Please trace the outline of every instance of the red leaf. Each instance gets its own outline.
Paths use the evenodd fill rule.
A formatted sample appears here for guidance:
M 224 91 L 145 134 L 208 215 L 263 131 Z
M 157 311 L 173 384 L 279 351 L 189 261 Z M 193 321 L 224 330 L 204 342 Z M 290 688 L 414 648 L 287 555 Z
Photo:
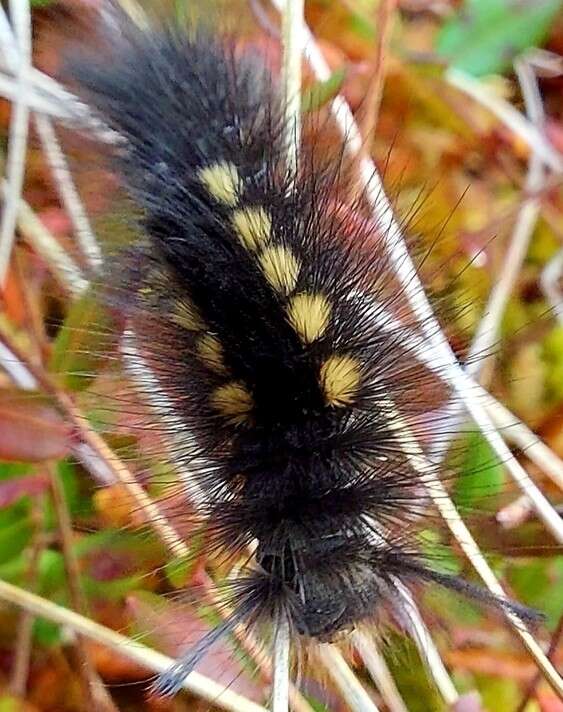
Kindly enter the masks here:
M 22 497 L 36 495 L 45 491 L 49 486 L 49 480 L 46 474 L 42 473 L 28 476 L 18 477 L 0 482 L 0 509 L 8 506 Z
M 0 459 L 10 461 L 40 462 L 49 459 L 59 459 L 66 456 L 69 452 L 71 429 L 64 422 L 55 410 L 47 405 L 26 399 L 3 398 L 0 402 Z

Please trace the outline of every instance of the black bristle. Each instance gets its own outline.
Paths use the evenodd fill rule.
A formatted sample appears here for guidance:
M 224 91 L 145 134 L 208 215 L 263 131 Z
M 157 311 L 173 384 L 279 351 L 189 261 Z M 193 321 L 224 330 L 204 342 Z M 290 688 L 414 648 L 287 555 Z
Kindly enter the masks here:
M 437 404 L 436 381 L 416 360 L 403 334 L 380 328 L 378 313 L 409 317 L 374 225 L 361 215 L 361 203 L 345 206 L 341 195 L 341 165 L 325 165 L 304 147 L 297 175 L 288 175 L 280 139 L 282 128 L 276 84 L 257 57 L 248 56 L 200 32 L 188 37 L 172 31 L 124 32 L 109 63 L 84 62 L 76 74 L 88 99 L 107 124 L 126 139 L 116 161 L 125 186 L 140 208 L 142 241 L 128 251 L 121 289 L 134 289 L 127 302 L 127 314 L 142 352 L 190 436 L 184 459 L 203 493 L 211 545 L 237 552 L 255 546 L 255 567 L 233 584 L 239 615 L 253 620 L 286 616 L 295 632 L 325 641 L 346 627 L 371 617 L 394 596 L 394 581 L 434 581 L 488 603 L 523 611 L 427 568 L 413 548 L 410 534 L 426 505 L 419 476 L 396 429 L 406 423 L 415 433 Z M 180 665 L 178 675 L 166 676 L 157 689 L 170 692 L 199 656 L 201 644 Z M 197 444 L 197 461 L 189 454 L 193 437 Z M 222 628 L 203 647 L 225 632 Z

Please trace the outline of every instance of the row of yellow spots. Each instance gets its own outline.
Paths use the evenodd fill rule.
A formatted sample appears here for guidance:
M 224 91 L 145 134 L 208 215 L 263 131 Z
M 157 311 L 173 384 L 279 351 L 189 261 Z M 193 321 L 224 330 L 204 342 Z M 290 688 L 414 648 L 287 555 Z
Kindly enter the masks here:
M 216 335 L 206 332 L 204 323 L 195 306 L 189 302 L 183 301 L 176 304 L 172 317 L 173 321 L 189 331 L 205 331 L 196 339 L 195 348 L 198 356 L 208 369 L 220 376 L 228 376 L 228 370 L 224 361 L 224 350 L 220 340 Z M 211 406 L 232 425 L 240 425 L 250 423 L 253 406 L 252 395 L 242 382 L 232 380 L 218 387 L 213 391 L 210 397 Z
M 271 244 L 272 224 L 270 215 L 261 206 L 237 208 L 242 190 L 242 181 L 235 165 L 229 162 L 220 162 L 200 170 L 199 176 L 202 183 L 213 198 L 224 205 L 234 208 L 231 218 L 231 224 L 242 245 L 250 252 L 255 254 L 264 276 L 275 291 L 288 299 L 286 310 L 288 319 L 303 343 L 310 344 L 321 338 L 329 326 L 332 308 L 328 298 L 320 292 L 302 292 L 292 295 L 296 287 L 301 269 L 301 261 L 287 246 Z M 328 404 L 338 408 L 352 404 L 357 394 L 361 378 L 361 367 L 359 361 L 351 356 L 335 355 L 326 360 L 321 367 L 320 380 Z M 211 402 L 214 408 L 235 425 L 249 421 L 252 408 L 252 397 L 242 382 L 232 381 L 216 389 L 212 395 Z M 221 344 L 215 336 L 207 335 L 198 341 L 198 352 L 203 361 L 216 373 L 226 373 Z
M 285 245 L 271 245 L 272 224 L 270 215 L 260 205 L 236 209 L 231 216 L 231 223 L 241 243 L 248 251 L 256 254 L 260 266 L 264 275 L 274 290 L 284 296 L 289 296 L 295 289 L 301 269 L 301 263 L 297 256 Z M 289 320 L 304 343 L 312 343 L 323 335 L 330 323 L 331 307 L 326 297 L 320 293 L 303 292 L 292 297 L 289 301 L 287 311 Z M 204 168 L 201 172 L 201 180 L 216 200 L 230 206 L 235 206 L 241 183 L 236 167 L 228 162 Z

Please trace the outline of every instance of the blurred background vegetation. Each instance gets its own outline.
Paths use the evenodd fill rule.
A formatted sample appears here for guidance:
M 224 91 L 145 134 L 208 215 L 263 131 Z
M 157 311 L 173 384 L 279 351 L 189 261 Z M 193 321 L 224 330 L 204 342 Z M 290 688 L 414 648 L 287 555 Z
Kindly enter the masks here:
M 544 117 L 541 129 L 555 154 L 563 151 L 563 16 L 561 0 L 306 0 L 307 19 L 332 69 L 331 79 L 320 85 L 307 75 L 302 110 L 321 110 L 338 91 L 347 98 L 364 132 L 365 145 L 384 175 L 384 181 L 418 246 L 433 249 L 421 268 L 426 281 L 455 316 L 443 325 L 452 344 L 463 358 L 480 321 L 487 296 L 505 267 L 505 255 L 523 206 L 536 198 L 539 212 L 504 314 L 494 360 L 483 376 L 491 391 L 563 457 L 563 327 L 545 290 L 544 274 L 563 246 L 563 194 L 560 177 L 549 173 L 530 192 L 528 174 L 531 150 L 525 139 L 483 101 L 492 95 L 495 108 L 526 113 L 515 59 L 532 68 Z M 23 393 L 8 373 L 0 372 L 0 578 L 62 604 L 173 656 L 215 621 L 215 614 L 199 593 L 209 580 L 220 580 L 228 571 L 225 563 L 207 558 L 201 536 L 182 521 L 183 497 L 158 433 L 142 427 L 142 406 L 130 407 L 127 377 L 120 367 L 109 316 L 104 315 L 92 290 L 77 297 L 62 287 L 30 236 L 35 223 L 19 220 L 17 240 L 1 302 L 0 327 L 26 363 L 49 381 L 34 393 Z M 87 709 L 178 711 L 210 707 L 187 694 L 172 701 L 156 700 L 147 691 L 149 672 L 104 646 L 79 638 L 55 623 L 0 606 L 0 712 L 70 712 Z M 551 639 L 556 663 L 563 666 L 563 649 L 557 644 L 563 612 L 563 555 L 542 526 L 527 509 L 507 508 L 519 495 L 481 436 L 472 433 L 458 440 L 461 465 L 451 491 L 471 523 L 498 576 L 517 599 L 547 614 L 537 636 L 548 647 Z M 497 615 L 443 591 L 420 591 L 424 617 L 460 691 L 479 690 L 484 710 L 554 712 L 563 706 L 544 682 L 529 690 L 535 674 L 533 664 Z M 129 489 L 101 467 L 95 474 L 77 454 L 81 431 L 60 402 L 63 397 L 86 418 L 87 427 L 125 461 L 147 494 L 162 504 L 190 550 L 173 558 L 144 520 Z M 57 77 L 69 44 L 84 41 L 101 0 L 33 0 L 33 66 Z M 221 19 L 248 43 L 259 47 L 274 67 L 278 61 L 277 17 L 266 2 L 176 0 L 157 8 L 190 19 L 193 13 Z M 27 155 L 23 196 L 44 228 L 78 265 L 85 266 L 38 136 L 32 129 Z M 95 158 L 96 150 L 84 134 L 60 131 L 82 198 L 101 240 L 117 241 L 112 177 Z M 407 708 L 415 712 L 446 709 L 428 680 L 413 644 L 398 629 L 386 632 L 385 655 Z M 267 689 L 244 652 L 232 640 L 205 659 L 200 671 L 263 704 Z M 443 527 L 431 517 L 423 544 L 454 570 L 472 575 Z M 347 709 L 332 686 L 306 667 L 302 686 L 317 711 Z M 532 476 L 555 505 L 563 508 L 562 492 L 521 454 Z M 0 161 L 6 156 L 9 141 L 10 103 L 0 100 Z M 382 710 L 386 709 L 356 655 L 348 659 Z M 192 588 L 196 603 L 172 601 L 170 593 Z M 92 697 L 92 684 L 103 679 L 111 696 Z M 458 77 L 476 81 L 477 96 L 468 96 Z

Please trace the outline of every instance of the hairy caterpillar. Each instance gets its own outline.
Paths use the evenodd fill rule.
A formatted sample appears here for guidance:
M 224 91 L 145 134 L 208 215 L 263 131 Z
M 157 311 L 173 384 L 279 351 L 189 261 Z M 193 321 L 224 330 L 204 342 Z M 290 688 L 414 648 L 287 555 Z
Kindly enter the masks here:
M 87 64 L 77 74 L 92 105 L 123 140 L 116 153 L 118 172 L 141 212 L 139 242 L 127 252 L 114 277 L 120 298 L 139 349 L 186 432 L 178 433 L 179 453 L 198 488 L 200 512 L 206 516 L 208 545 L 236 553 L 252 547 L 255 558 L 228 587 L 236 607 L 232 620 L 203 639 L 157 687 L 162 691 L 173 692 L 207 647 L 237 622 L 286 621 L 294 635 L 329 641 L 342 631 L 377 616 L 383 605 L 393 607 L 398 583 L 433 581 L 485 601 L 511 607 L 524 616 L 532 615 L 454 577 L 435 571 L 416 548 L 416 528 L 427 505 L 405 432 L 422 435 L 426 419 L 439 402 L 435 380 L 415 358 L 402 329 L 382 328 L 391 316 L 410 319 L 379 240 L 378 227 L 363 215 L 361 197 L 353 203 L 346 197 L 343 161 L 325 161 L 304 145 L 298 172 L 288 171 L 284 158 L 281 100 L 275 82 L 261 62 L 201 33 L 187 37 L 176 31 L 139 32 L 127 29 L 116 40 L 111 63 Z

